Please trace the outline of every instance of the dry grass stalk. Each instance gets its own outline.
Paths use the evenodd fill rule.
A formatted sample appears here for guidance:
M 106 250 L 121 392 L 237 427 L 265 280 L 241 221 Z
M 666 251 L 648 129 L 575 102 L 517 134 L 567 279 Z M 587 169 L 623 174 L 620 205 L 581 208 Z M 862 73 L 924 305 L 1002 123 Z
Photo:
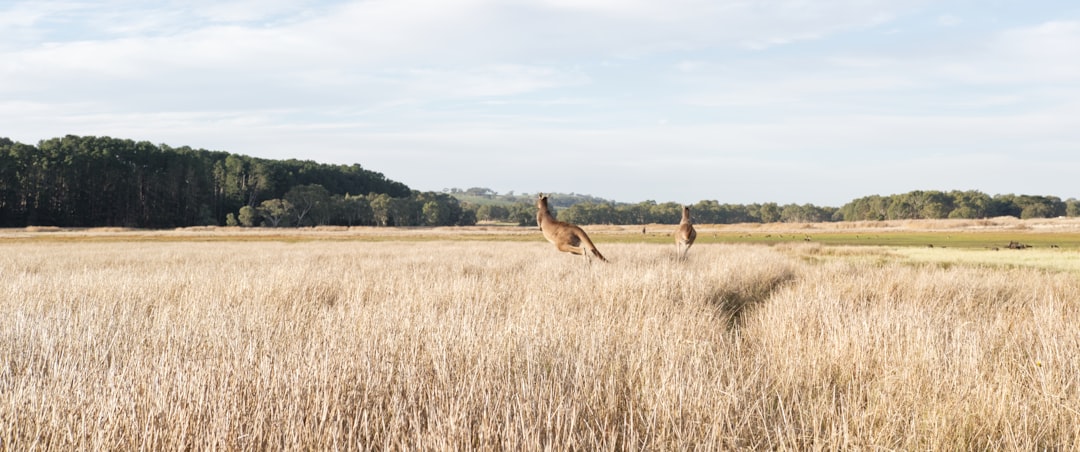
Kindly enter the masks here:
M 433 242 L 403 243 L 310 242 L 300 243 L 1 244 L 0 275 L 0 450 L 113 449 L 479 449 L 483 450 L 608 449 L 668 450 L 753 448 L 834 449 L 1074 449 L 1080 447 L 1080 335 L 1076 276 L 1033 270 L 897 265 L 857 265 L 840 260 L 809 263 L 793 256 L 799 249 L 699 244 L 688 262 L 676 261 L 664 245 L 608 245 L 615 265 L 584 267 L 572 257 L 552 255 L 546 243 Z

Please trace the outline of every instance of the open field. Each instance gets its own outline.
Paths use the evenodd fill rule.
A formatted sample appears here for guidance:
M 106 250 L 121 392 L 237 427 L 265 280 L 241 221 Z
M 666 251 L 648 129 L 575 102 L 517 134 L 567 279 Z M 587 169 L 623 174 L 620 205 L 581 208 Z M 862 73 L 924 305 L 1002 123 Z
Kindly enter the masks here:
M 1080 250 L 1080 218 L 1018 220 L 1010 217 L 980 220 L 916 220 L 871 222 L 698 225 L 698 243 L 769 244 L 811 242 L 829 245 L 943 247 L 989 249 L 1002 248 L 1015 241 L 1037 248 L 1060 248 Z M 118 228 L 67 229 L 51 227 L 31 227 L 23 229 L 0 229 L 0 243 L 28 242 L 235 241 L 274 241 L 291 242 L 324 241 L 544 241 L 536 226 L 481 225 L 472 227 L 398 228 L 358 227 L 276 228 L 242 228 L 196 227 L 171 230 L 145 230 Z M 591 225 L 584 227 L 596 242 L 668 244 L 675 225 L 650 224 L 622 226 Z
M 1080 253 L 1064 239 L 1059 248 L 991 251 L 982 247 L 844 246 L 800 239 L 771 245 L 699 242 L 686 263 L 672 259 L 673 245 L 641 240 L 641 232 L 587 227 L 612 263 L 588 265 L 540 240 L 536 228 L 444 230 L 221 231 L 6 230 L 0 238 L 0 450 L 233 449 L 727 450 L 732 449 L 1080 449 Z M 1039 233 L 1071 238 L 1072 229 L 908 229 L 908 233 L 1019 234 L 1027 244 Z M 798 229 L 758 230 L 729 233 L 794 234 Z

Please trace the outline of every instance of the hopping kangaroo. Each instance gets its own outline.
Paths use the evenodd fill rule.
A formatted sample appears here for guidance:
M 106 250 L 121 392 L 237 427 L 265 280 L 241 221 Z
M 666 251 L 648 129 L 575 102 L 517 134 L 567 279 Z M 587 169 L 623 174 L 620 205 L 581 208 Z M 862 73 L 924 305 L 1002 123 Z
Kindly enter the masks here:
M 693 226 L 690 216 L 690 206 L 684 206 L 680 223 L 674 234 L 675 238 L 677 255 L 678 259 L 685 259 L 690 248 L 696 238 L 697 233 Z
M 608 262 L 594 245 L 586 233 L 579 226 L 556 220 L 551 214 L 548 209 L 547 197 L 541 193 L 538 197 L 537 204 L 537 223 L 546 239 L 555 245 L 558 250 L 584 256 L 588 261 L 591 253 L 604 262 Z

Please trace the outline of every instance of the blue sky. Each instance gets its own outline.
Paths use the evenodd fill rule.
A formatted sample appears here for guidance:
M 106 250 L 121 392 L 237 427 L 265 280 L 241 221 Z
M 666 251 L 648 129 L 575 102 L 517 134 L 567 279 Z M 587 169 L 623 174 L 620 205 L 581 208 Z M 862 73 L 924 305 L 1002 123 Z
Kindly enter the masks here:
M 0 1 L 0 135 L 26 143 L 68 134 L 102 135 L 279 159 L 298 158 L 330 163 L 358 163 L 417 189 L 487 187 L 500 192 L 576 192 L 622 201 L 694 202 L 707 199 L 733 203 L 775 202 L 839 206 L 860 196 L 923 190 L 957 190 L 1080 197 L 1075 171 L 1080 170 L 1080 3 L 1068 1 L 682 0 L 390 0 L 340 1 L 245 0 L 175 1 L 34 1 Z

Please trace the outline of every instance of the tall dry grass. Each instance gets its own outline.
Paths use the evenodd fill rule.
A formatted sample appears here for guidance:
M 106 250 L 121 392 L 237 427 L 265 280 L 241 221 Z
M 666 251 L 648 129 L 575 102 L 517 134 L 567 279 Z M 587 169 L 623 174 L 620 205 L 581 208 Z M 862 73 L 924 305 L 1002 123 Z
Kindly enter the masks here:
M 254 449 L 427 450 L 496 450 L 957 449 L 1075 449 L 1080 447 L 1080 319 L 1076 276 L 1035 270 L 850 263 L 841 259 L 814 263 L 798 258 L 800 248 L 716 245 L 695 246 L 688 262 L 678 262 L 670 246 L 598 244 L 614 263 L 589 265 L 537 242 L 449 242 L 163 243 L 5 244 L 0 251 L 0 450 L 250 450 Z

